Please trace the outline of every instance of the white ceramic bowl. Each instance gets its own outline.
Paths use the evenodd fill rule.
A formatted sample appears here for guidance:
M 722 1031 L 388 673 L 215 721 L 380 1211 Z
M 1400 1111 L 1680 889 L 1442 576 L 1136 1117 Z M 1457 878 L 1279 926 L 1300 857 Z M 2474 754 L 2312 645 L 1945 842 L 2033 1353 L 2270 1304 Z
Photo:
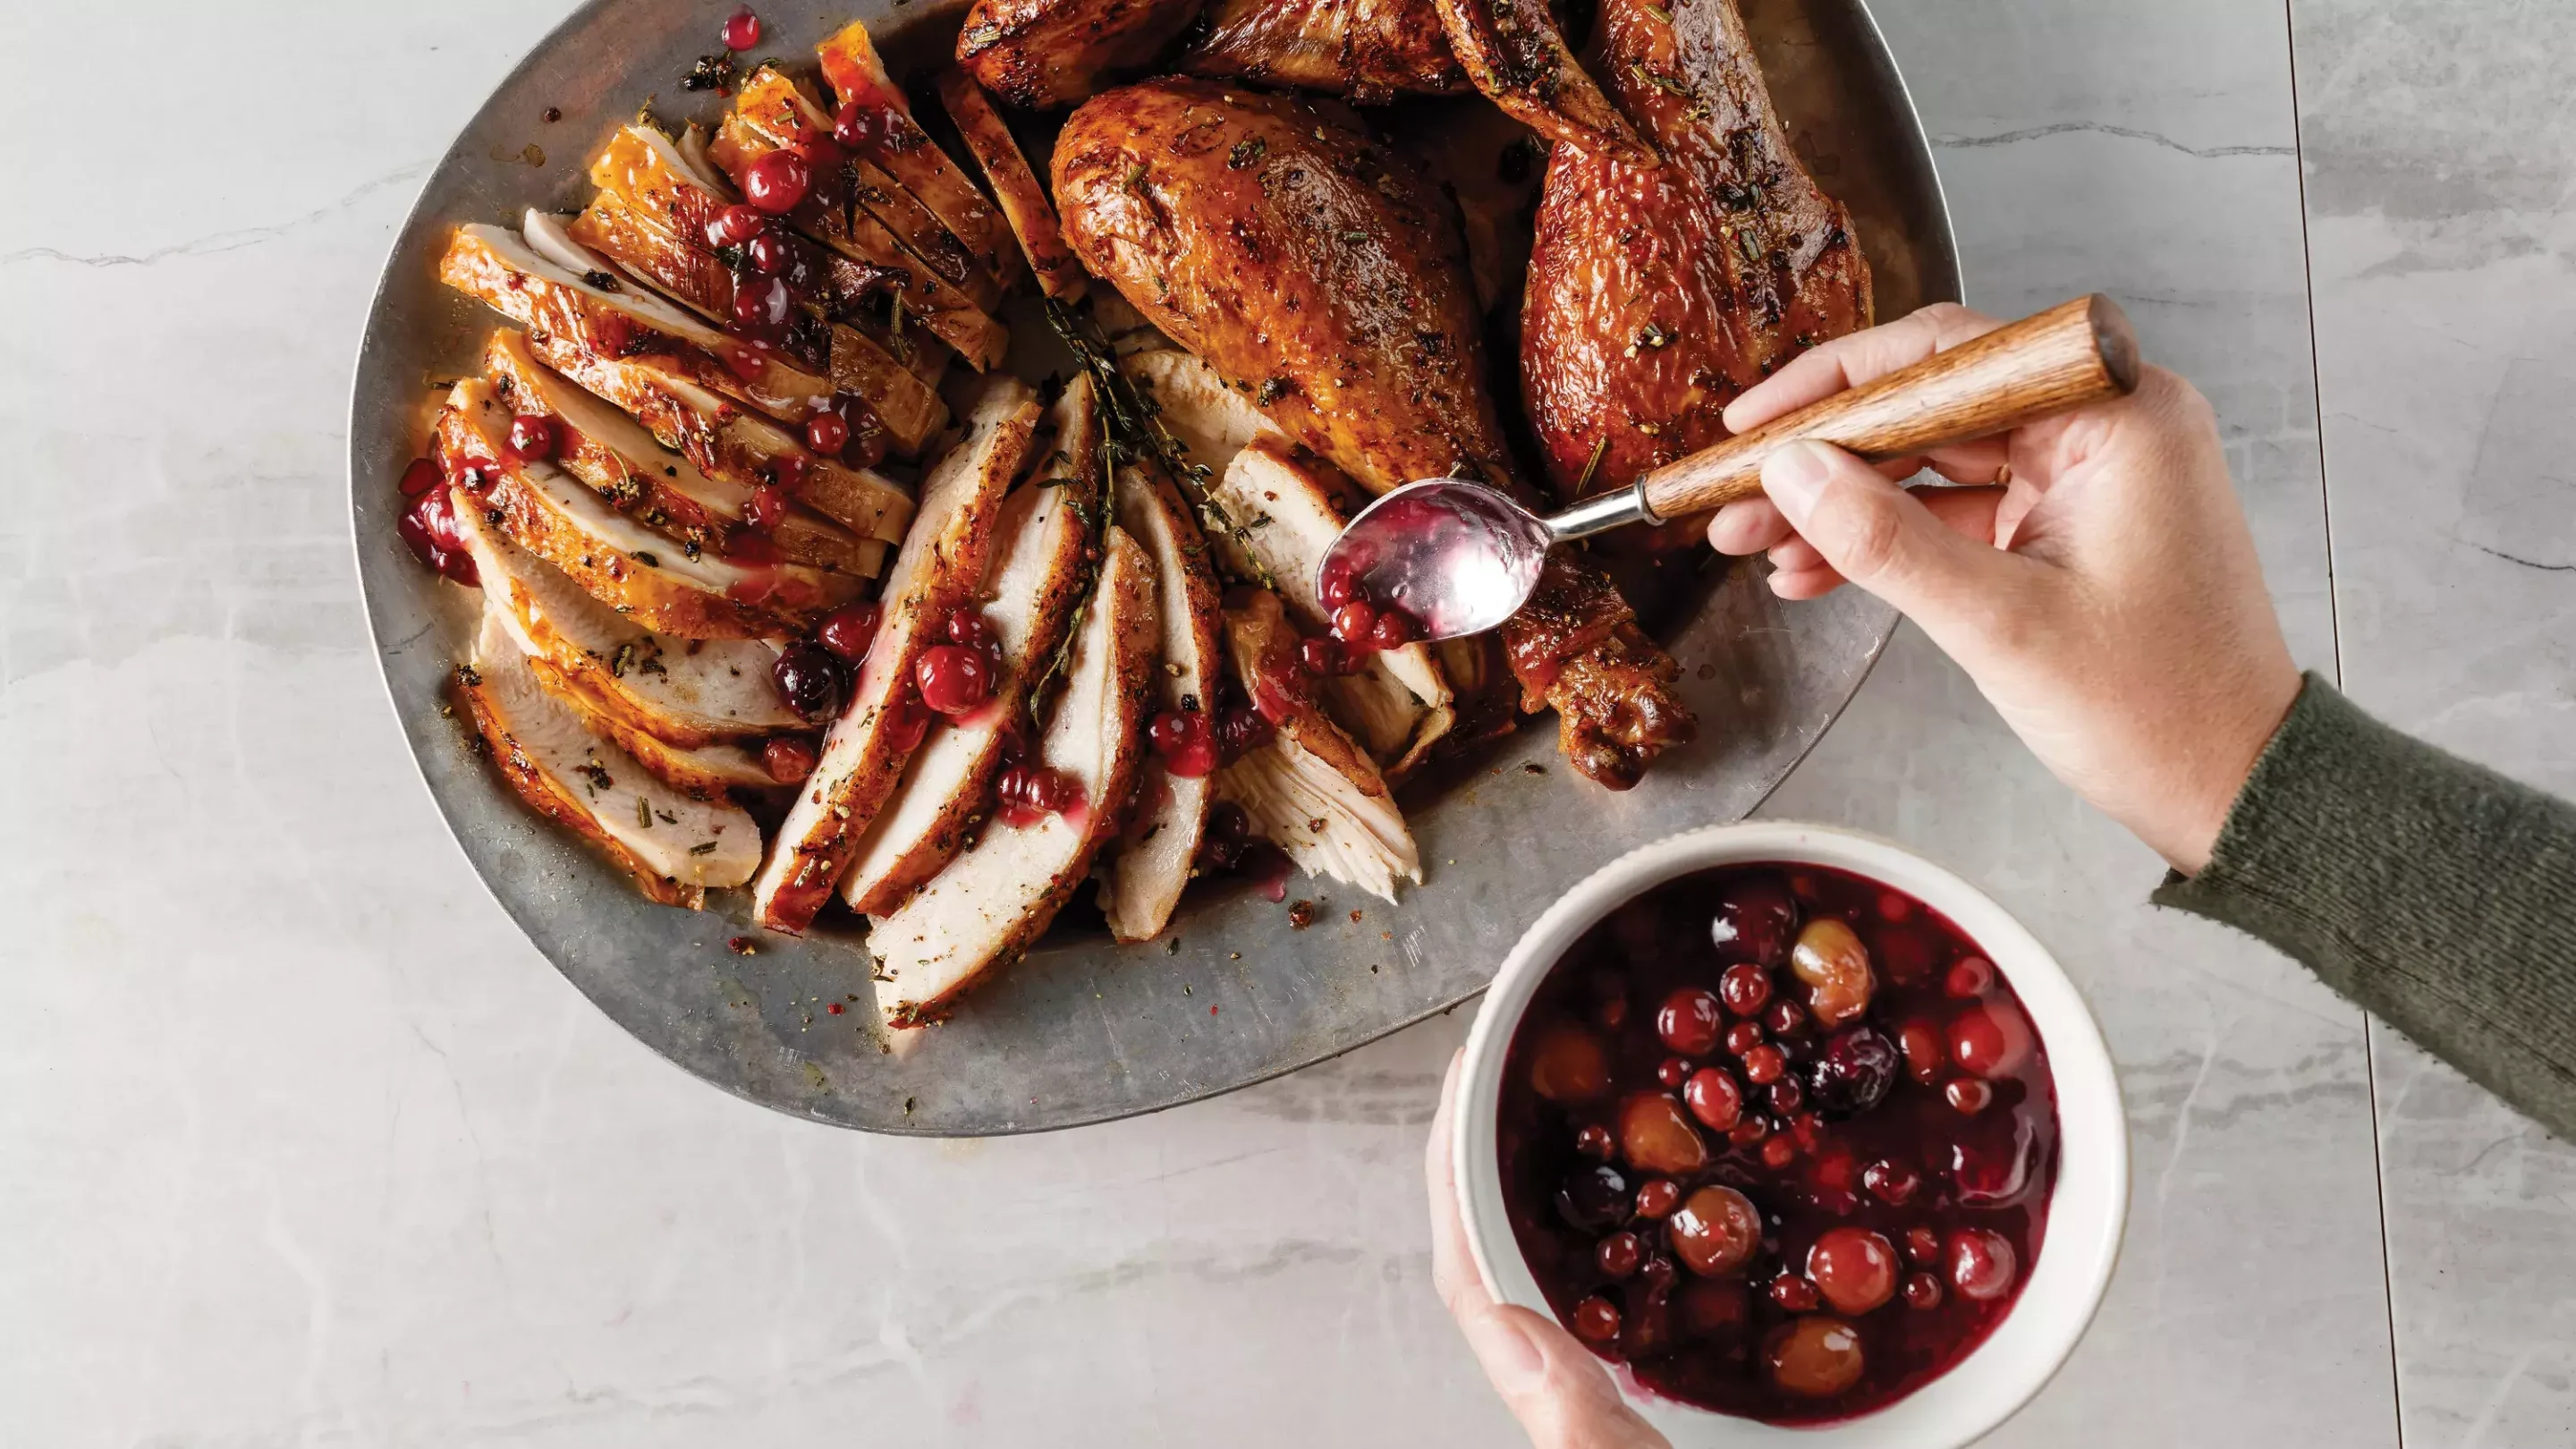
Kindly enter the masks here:
M 1799 862 L 1837 868 L 1889 885 L 1942 912 L 1985 951 L 2017 993 L 2044 1045 L 2057 1092 L 2060 1161 L 2039 1256 L 2010 1312 L 1987 1339 L 1945 1374 L 1885 1409 L 1821 1427 L 1778 1427 L 1663 1400 L 1616 1373 L 1630 1402 L 1681 1449 L 1728 1449 L 1795 1442 L 1813 1449 L 1901 1446 L 1905 1449 L 1954 1449 L 1995 1427 L 2030 1399 L 2064 1361 L 2094 1315 L 2116 1261 L 2128 1199 L 2128 1154 L 2124 1111 L 2108 1054 L 2086 1004 L 2045 948 L 1997 904 L 1960 877 L 1889 842 L 1839 829 L 1779 822 L 1750 822 L 1687 832 L 1635 850 L 1598 870 L 1555 903 L 1522 937 L 1491 984 L 1467 1044 L 1453 1143 L 1461 1210 L 1482 1279 L 1496 1298 L 1552 1313 L 1513 1236 L 1502 1197 L 1496 1132 L 1500 1077 L 1513 1034 L 1542 979 L 1585 932 L 1624 903 L 1659 883 L 1704 868 L 1761 861 Z

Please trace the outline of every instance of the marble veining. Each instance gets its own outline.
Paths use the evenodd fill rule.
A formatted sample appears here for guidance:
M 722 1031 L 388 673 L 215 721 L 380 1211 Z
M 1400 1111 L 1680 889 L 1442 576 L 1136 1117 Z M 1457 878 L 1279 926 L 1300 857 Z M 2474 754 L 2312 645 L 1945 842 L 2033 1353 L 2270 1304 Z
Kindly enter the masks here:
M 81 13 L 81 63 L 29 66 L 0 95 L 0 120 L 24 138 L 81 114 L 81 145 L 21 145 L 12 194 L 79 201 L 0 209 L 0 448 L 15 505 L 0 517 L 0 856 L 18 916 L 0 956 L 0 1443 L 74 1446 L 678 1445 L 870 1442 L 1301 1445 L 1511 1442 L 1512 1430 L 1430 1296 L 1417 1161 L 1434 1090 L 1472 1007 L 1285 1080 L 1156 1117 L 1043 1138 L 941 1143 L 865 1138 L 783 1118 L 704 1089 L 613 1029 L 525 945 L 444 838 L 389 719 L 356 604 L 340 479 L 348 350 L 390 230 L 460 119 L 568 4 L 193 8 L 164 2 Z M 2540 783 L 2576 789 L 2564 381 L 2576 375 L 2563 202 L 2576 141 L 2546 57 L 2576 45 L 2576 16 L 2509 3 L 1968 0 L 1881 9 L 1950 186 L 1973 301 L 2009 313 L 2099 286 L 2130 306 L 2149 348 L 2212 395 L 2297 654 L 2399 722 Z M 2576 1431 L 2576 1158 L 2243 937 L 2145 907 L 2156 863 L 2029 763 L 1961 675 L 1907 630 L 1846 719 L 1767 809 L 1873 828 L 1932 850 L 1993 890 L 2059 952 L 2099 1010 L 2128 1094 L 2135 1172 L 2129 1243 L 2093 1334 L 1998 1444 L 2565 1444 Z M 301 121 L 216 150 L 169 144 L 172 119 L 237 117 L 243 77 L 291 76 Z M 151 83 L 144 99 L 101 105 L 99 56 Z M 95 185 L 97 156 L 123 157 L 130 185 Z

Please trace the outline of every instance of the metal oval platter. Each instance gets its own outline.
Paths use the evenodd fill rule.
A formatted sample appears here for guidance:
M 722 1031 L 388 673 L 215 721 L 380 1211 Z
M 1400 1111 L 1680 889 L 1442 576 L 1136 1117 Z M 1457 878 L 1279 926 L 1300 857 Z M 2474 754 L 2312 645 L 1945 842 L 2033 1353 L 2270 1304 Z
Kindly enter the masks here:
M 1854 591 L 1784 610 L 1748 567 L 1728 573 L 1667 636 L 1702 724 L 1700 741 L 1666 756 L 1636 790 L 1614 794 L 1579 778 L 1558 761 L 1551 722 L 1536 720 L 1436 786 L 1403 795 L 1428 878 L 1393 907 L 1337 882 L 1291 876 L 1289 897 L 1314 902 L 1311 925 L 1292 930 L 1288 909 L 1241 880 L 1196 886 L 1162 940 L 1124 948 L 1111 943 L 1086 902 L 909 1053 L 890 1055 L 873 1018 L 863 933 L 855 923 L 796 941 L 749 928 L 742 892 L 718 893 L 704 914 L 649 904 L 618 873 L 519 804 L 440 707 L 450 670 L 469 648 L 477 601 L 416 564 L 397 537 L 398 475 L 418 449 L 429 385 L 466 367 L 496 319 L 435 281 L 434 262 L 452 225 L 580 204 L 588 157 L 649 98 L 663 120 L 715 113 L 720 101 L 683 92 L 678 79 L 714 40 L 733 0 L 595 0 L 562 23 L 501 85 L 446 154 L 397 240 L 367 322 L 351 406 L 354 537 L 370 619 L 391 696 L 432 795 L 482 879 L 545 955 L 614 1020 L 677 1064 L 730 1092 L 788 1113 L 872 1131 L 974 1136 L 1057 1127 L 1140 1114 L 1240 1087 L 1332 1056 L 1458 1003 L 1479 991 L 1520 931 L 1562 890 L 1624 850 L 1683 827 L 1742 818 L 1776 785 L 1844 708 L 1893 629 L 1892 614 Z M 1886 318 L 1959 293 L 1948 217 L 1911 102 L 1860 0 L 1748 0 L 1746 15 L 1790 133 L 1825 187 L 1852 208 Z M 865 0 L 857 11 L 898 60 L 932 51 L 955 31 L 957 10 Z M 776 13 L 757 55 L 805 57 L 826 29 L 803 10 Z

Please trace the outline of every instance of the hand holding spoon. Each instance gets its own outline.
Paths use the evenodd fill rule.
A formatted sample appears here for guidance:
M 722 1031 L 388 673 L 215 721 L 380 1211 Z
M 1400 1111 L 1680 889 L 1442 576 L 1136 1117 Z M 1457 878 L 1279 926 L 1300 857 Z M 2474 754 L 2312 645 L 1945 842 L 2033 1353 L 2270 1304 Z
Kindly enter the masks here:
M 1489 485 L 1458 479 L 1418 480 L 1383 495 L 1352 519 L 1318 564 L 1319 595 L 1349 594 L 1406 611 L 1432 641 L 1483 632 L 1516 614 L 1536 587 L 1548 548 L 1631 523 L 1656 523 L 1760 494 L 1761 463 L 1780 443 L 1805 437 L 1836 444 L 1876 463 L 1988 436 L 2076 407 L 2127 395 L 2137 383 L 2139 360 L 2131 325 L 2115 303 L 2096 293 L 2039 313 L 1648 472 L 1630 487 L 1588 499 L 1552 517 L 1538 517 Z

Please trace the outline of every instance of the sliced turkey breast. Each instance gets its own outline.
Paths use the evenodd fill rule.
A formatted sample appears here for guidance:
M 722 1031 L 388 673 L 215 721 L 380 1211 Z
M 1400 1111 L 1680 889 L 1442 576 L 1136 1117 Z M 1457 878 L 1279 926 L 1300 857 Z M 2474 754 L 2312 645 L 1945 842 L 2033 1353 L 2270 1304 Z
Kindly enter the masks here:
M 1141 729 L 1152 705 L 1158 634 L 1152 566 L 1141 547 L 1115 526 L 1106 535 L 1099 585 L 1077 629 L 1066 685 L 1035 752 L 1045 768 L 1069 774 L 1082 790 L 1082 804 L 1023 826 L 992 822 L 978 839 L 898 910 L 873 921 L 868 946 L 879 962 L 872 976 L 882 1019 L 896 1030 L 920 1026 L 945 1014 L 980 978 L 1033 944 L 1088 874 L 1093 855 L 1117 829 L 1115 802 L 1125 798 L 1145 749 Z
M 1254 590 L 1225 610 L 1228 650 L 1247 693 L 1276 728 L 1275 737 L 1220 771 L 1218 796 L 1241 804 L 1258 830 L 1308 872 L 1341 879 L 1393 902 L 1397 880 L 1422 881 L 1418 851 L 1384 778 L 1370 758 L 1305 693 L 1307 682 L 1295 659 L 1296 635 L 1276 594 Z
M 470 507 L 457 515 L 487 597 L 525 653 L 544 660 L 635 729 L 680 748 L 691 749 L 805 728 L 805 722 L 782 702 L 770 680 L 777 649 L 757 640 L 689 640 L 654 633 L 590 596 L 562 572 L 522 549 Z
M 807 200 L 788 214 L 793 225 L 837 252 L 902 276 L 902 304 L 979 371 L 1001 361 L 1008 333 L 991 315 L 1003 295 L 999 284 L 923 206 L 874 163 L 853 156 L 845 185 L 840 171 L 820 176 Z M 751 165 L 774 151 L 791 148 L 805 154 L 832 146 L 832 120 L 794 82 L 766 67 L 747 82 L 707 148 L 709 156 L 738 186 Z
M 966 434 L 925 476 L 916 520 L 886 577 L 883 618 L 845 709 L 826 737 L 818 766 L 802 787 L 755 884 L 755 917 L 771 929 L 800 934 L 824 905 L 920 743 L 930 722 L 915 682 L 915 667 L 956 606 L 969 602 L 982 578 L 1005 493 L 1027 459 L 1041 409 L 1030 389 L 1005 373 L 978 377 L 960 408 Z
M 433 451 L 449 480 L 467 488 L 486 520 L 562 571 L 595 597 L 654 629 L 686 638 L 782 638 L 813 613 L 859 597 L 863 579 L 795 564 L 742 565 L 701 550 L 694 554 L 615 509 L 551 461 L 518 458 L 508 447 L 512 415 L 485 378 L 459 381 L 437 423 Z
M 890 543 L 902 538 L 914 507 L 910 493 L 881 474 L 818 457 L 778 424 L 705 389 L 662 359 L 647 355 L 621 356 L 596 350 L 574 333 L 532 331 L 527 335 L 530 352 L 538 361 L 634 416 L 661 444 L 684 455 L 709 477 L 747 491 L 773 484 L 864 538 Z
M 700 907 L 706 889 L 735 887 L 748 879 L 760 860 L 760 832 L 749 814 L 719 799 L 700 801 L 665 786 L 621 749 L 587 731 L 580 716 L 544 691 L 497 611 L 488 610 L 472 663 L 457 670 L 454 692 L 482 736 L 490 757 L 514 790 L 533 808 L 590 842 L 633 877 L 644 893 L 660 903 Z
M 1318 566 L 1363 494 L 1341 471 L 1276 434 L 1264 434 L 1240 449 L 1211 491 L 1211 499 L 1231 524 L 1229 543 L 1253 561 L 1282 598 L 1292 619 L 1308 634 L 1329 632 L 1330 620 L 1315 591 Z M 1322 680 L 1321 699 L 1328 713 L 1357 739 L 1380 764 L 1399 777 L 1409 772 L 1454 723 L 1454 696 L 1432 649 L 1420 643 L 1363 655 L 1358 673 Z
M 1155 568 L 1162 668 L 1155 672 L 1153 709 L 1205 716 L 1212 729 L 1221 669 L 1221 597 L 1203 536 L 1175 484 L 1158 466 L 1116 467 L 1113 500 L 1116 522 L 1142 545 Z M 1148 751 L 1112 857 L 1105 865 L 1099 899 L 1114 938 L 1129 943 L 1151 939 L 1167 925 L 1191 876 L 1214 787 L 1213 776 L 1174 774 L 1160 757 Z
M 1167 346 L 1133 352 L 1122 360 L 1122 368 L 1156 403 L 1162 422 L 1184 449 L 1186 461 L 1203 486 L 1211 487 L 1224 475 L 1236 454 L 1256 436 L 1284 435 L 1250 400 L 1228 387 L 1216 370 L 1187 351 Z
M 951 859 L 989 803 L 994 775 L 1031 702 L 1027 697 L 1063 647 L 1075 606 L 1086 586 L 1099 492 L 1099 424 L 1088 377 L 1075 377 L 1048 416 L 1055 443 L 1026 480 L 1006 497 L 979 597 L 1004 659 L 990 705 L 968 716 L 933 724 L 890 800 L 865 836 L 841 885 L 842 899 L 861 915 L 890 912 Z
M 556 419 L 560 442 L 555 461 L 609 504 L 688 546 L 731 555 L 735 540 L 749 530 L 746 518 L 753 490 L 711 479 L 692 462 L 666 449 L 631 418 L 536 361 L 522 332 L 497 328 L 484 352 L 486 374 L 507 409 Z M 767 537 L 786 561 L 867 577 L 880 571 L 886 549 L 882 542 L 865 539 L 793 501 Z
M 538 655 L 526 655 L 524 662 L 545 692 L 572 711 L 592 733 L 620 747 L 657 780 L 696 801 L 725 800 L 730 790 L 774 791 L 779 788 L 754 752 L 743 745 L 721 743 L 687 748 L 663 741 L 633 722 L 615 703 L 593 692 L 581 679 Z
M 1084 294 L 1087 275 L 1063 240 L 1058 217 L 1018 144 L 981 87 L 962 70 L 948 70 L 938 81 L 941 102 L 992 190 L 1045 296 L 1069 302 Z
M 1017 278 L 1019 260 L 1011 236 L 1018 217 L 1006 218 L 917 123 L 902 89 L 893 81 L 863 23 L 854 21 L 816 46 L 821 69 L 842 107 L 859 106 L 874 113 L 858 155 L 881 169 L 942 223 L 974 262 L 1006 289 Z
M 441 260 L 440 280 L 488 304 L 534 334 L 566 331 L 605 357 L 650 356 L 707 389 L 799 427 L 832 402 L 831 382 L 794 366 L 782 352 L 740 344 L 704 320 L 640 286 L 623 281 L 603 264 L 578 275 L 544 254 L 522 234 L 480 223 L 458 228 Z M 579 247 L 552 217 L 531 211 L 527 231 L 546 238 L 549 252 Z

